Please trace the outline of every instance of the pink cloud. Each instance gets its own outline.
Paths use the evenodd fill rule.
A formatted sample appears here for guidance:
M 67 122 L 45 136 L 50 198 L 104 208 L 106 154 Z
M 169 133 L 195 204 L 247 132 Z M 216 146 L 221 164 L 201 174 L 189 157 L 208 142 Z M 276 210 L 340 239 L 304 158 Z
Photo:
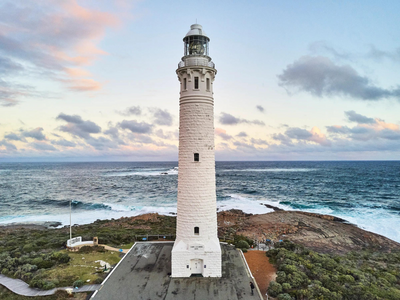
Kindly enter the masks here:
M 80 67 L 94 63 L 101 56 L 107 54 L 104 50 L 99 48 L 98 44 L 109 28 L 116 27 L 121 24 L 121 18 L 115 13 L 101 11 L 97 8 L 83 6 L 75 0 L 50 1 L 32 1 L 16 0 L 0 4 L 0 46 L 3 52 L 3 56 L 15 65 L 19 64 L 24 67 L 19 72 L 26 78 L 32 75 L 32 69 L 53 79 L 65 82 L 72 91 L 91 91 L 98 90 L 103 86 L 89 73 Z M 11 105 L 20 98 L 17 82 L 14 92 L 8 98 L 0 94 L 0 102 L 4 102 L 4 105 Z M 86 77 L 78 82 L 71 84 L 70 80 L 76 80 L 78 77 Z M 4 86 L 11 84 L 7 82 L 0 85 Z
M 69 89 L 75 91 L 96 91 L 101 89 L 102 88 L 102 84 L 92 79 L 91 79 L 79 78 L 81 79 L 76 79 L 66 80 L 64 81 L 69 83 L 68 86 Z

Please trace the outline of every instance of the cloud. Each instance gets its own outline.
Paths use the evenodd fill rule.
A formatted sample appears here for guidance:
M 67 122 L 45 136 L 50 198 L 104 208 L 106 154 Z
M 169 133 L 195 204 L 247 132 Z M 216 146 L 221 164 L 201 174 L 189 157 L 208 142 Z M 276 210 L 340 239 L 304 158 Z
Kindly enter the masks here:
M 251 138 L 250 142 L 254 145 L 269 145 L 269 143 L 265 140 L 261 139 L 257 139 Z
M 258 105 L 256 106 L 257 110 L 258 110 L 263 113 L 265 111 L 264 107 L 260 106 L 262 105 Z
M 334 126 L 326 126 L 328 132 L 338 134 L 346 134 L 350 132 L 350 128 L 346 126 L 336 125 L 332 125 Z
M 105 129 L 104 134 L 112 136 L 115 140 L 116 139 L 119 137 L 119 131 L 117 127 L 111 127 L 113 126 L 109 127 L 110 128 L 106 130 Z
M 234 144 L 237 148 L 237 150 L 246 152 L 247 151 L 250 149 L 251 150 L 256 150 L 256 147 L 255 149 L 254 145 L 242 142 L 236 141 L 234 143 L 233 141 L 233 146 Z
M 67 115 L 61 112 L 56 119 L 66 121 L 68 125 L 60 126 L 59 129 L 61 131 L 66 132 L 78 137 L 86 139 L 91 138 L 90 134 L 95 134 L 101 132 L 101 127 L 93 122 L 88 120 L 84 120 L 78 115 Z
M 0 146 L 4 146 L 5 147 L 7 151 L 11 151 L 12 152 L 17 150 L 17 147 L 13 144 L 8 142 L 4 139 L 0 141 Z
M 123 120 L 122 122 L 118 123 L 118 126 L 123 129 L 127 129 L 131 131 L 133 133 L 137 133 L 144 134 L 151 133 L 154 126 L 145 122 L 138 122 L 134 120 Z
M 118 148 L 119 143 L 115 141 L 113 141 L 104 137 L 94 138 L 95 137 L 91 137 L 85 140 L 89 145 L 93 146 L 96 150 L 102 150 L 107 149 Z
M 240 137 L 247 137 L 248 136 L 247 133 L 242 131 L 242 132 L 239 133 L 235 136 Z
M 309 50 L 313 53 L 326 53 L 331 54 L 334 58 L 339 59 L 350 60 L 352 59 L 354 55 L 342 50 L 338 50 L 336 49 L 325 41 L 318 41 L 313 43 L 309 46 Z
M 102 89 L 102 85 L 98 82 L 92 79 L 88 79 L 82 78 L 83 79 L 75 80 L 76 79 L 72 80 L 71 79 L 65 80 L 60 80 L 64 82 L 65 82 L 70 90 L 77 91 L 94 91 Z
M 379 118 L 370 118 L 359 114 L 354 111 L 346 111 L 345 114 L 351 122 L 356 122 L 357 126 L 351 127 L 338 125 L 326 126 L 328 133 L 340 136 L 349 140 L 363 141 L 376 140 L 400 140 L 400 126 L 396 124 L 387 123 L 383 120 Z
M 17 73 L 20 71 L 24 70 L 24 67 L 19 63 L 9 58 L 5 57 L 0 57 L 0 75 L 8 74 L 9 75 L 11 73 Z
M 215 130 L 215 134 L 220 137 L 224 140 L 231 140 L 232 138 L 232 136 L 227 134 L 225 129 L 220 128 L 216 128 Z
M 14 133 L 9 133 L 11 134 L 6 134 L 4 137 L 5 139 L 10 140 L 19 141 L 26 142 L 26 139 L 22 136 L 18 135 Z
M 286 135 L 287 136 L 293 139 L 303 140 L 307 140 L 311 138 L 313 134 L 305 129 L 303 129 L 296 127 L 295 128 L 291 128 L 287 129 L 285 133 Z
M 76 146 L 76 143 L 63 139 L 55 141 L 51 141 L 52 144 L 55 145 L 61 146 L 64 147 L 72 148 Z
M 157 144 L 150 136 L 146 135 L 138 134 L 134 134 L 133 137 L 133 141 L 138 142 L 136 143 L 147 144 Z
M 158 129 L 155 133 L 156 136 L 162 139 L 175 140 L 179 138 L 179 133 L 178 131 L 174 132 L 170 131 L 169 132 L 165 132 L 161 129 Z
M 41 141 L 46 140 L 46 136 L 42 133 L 43 129 L 44 128 L 39 127 L 29 131 L 23 131 L 22 134 L 25 137 L 27 137 L 35 139 L 39 141 Z
M 108 28 L 118 25 L 120 21 L 116 15 L 79 5 L 76 0 L 50 1 L 37 1 L 33 2 L 21 0 L 3 1 L 0 5 L 0 19 L 3 26 L 0 29 L 0 71 L 0 79 L 7 77 L 8 90 L 0 92 L 0 101 L 4 107 L 14 105 L 23 97 L 32 97 L 18 82 L 19 77 L 24 78 L 37 78 L 38 75 L 65 83 L 68 88 L 75 91 L 90 91 L 100 89 L 102 85 L 91 78 L 87 78 L 91 74 L 81 68 L 96 61 L 98 56 L 107 54 L 96 46 L 103 36 Z M 18 83 L 11 83 L 10 77 L 16 78 Z M 4 89 L 4 85 L 0 86 L 0 90 Z
M 292 64 L 288 65 L 281 75 L 277 75 L 280 81 L 279 85 L 287 89 L 288 91 L 295 90 L 308 92 L 317 97 L 332 96 L 336 95 L 341 96 L 348 96 L 357 99 L 375 101 L 393 97 L 400 98 L 400 87 L 390 90 L 374 86 L 367 77 L 360 76 L 357 71 L 348 65 L 339 66 L 333 63 L 329 58 L 320 56 L 303 56 Z
M 142 108 L 141 110 L 140 106 L 132 106 L 127 108 L 123 111 L 114 111 L 117 113 L 123 116 L 132 116 L 130 115 L 140 116 L 142 113 Z
M 21 99 L 30 97 L 41 98 L 49 98 L 45 93 L 38 92 L 31 86 L 22 84 L 18 84 L 14 82 L 6 81 L 0 77 L 0 105 L 5 107 L 9 107 L 17 105 Z M 1 51 L 0 54 L 1 56 Z
M 230 114 L 223 112 L 221 112 L 221 114 L 219 118 L 219 122 L 224 125 L 235 125 L 243 123 L 256 125 L 265 126 L 265 123 L 261 121 L 257 120 L 252 120 L 252 121 L 244 119 L 238 118 Z
M 322 133 L 318 127 L 313 127 L 310 131 L 302 128 L 296 127 L 289 127 L 284 134 L 278 133 L 280 134 L 273 134 L 272 137 L 275 140 L 280 141 L 283 145 L 293 146 L 293 140 L 300 142 L 311 142 L 325 146 L 330 146 L 332 142 L 328 140 L 326 136 Z
M 314 54 L 321 53 L 325 53 L 331 55 L 334 59 L 339 60 L 346 60 L 353 61 L 361 58 L 364 59 L 372 59 L 376 61 L 380 62 L 386 59 L 395 62 L 400 62 L 400 48 L 397 48 L 391 51 L 386 51 L 379 49 L 375 46 L 371 45 L 367 51 L 363 53 L 352 53 L 347 51 L 341 50 L 337 50 L 334 46 L 330 45 L 325 41 L 319 41 L 311 44 L 309 47 L 310 52 Z
M 167 110 L 157 109 L 150 109 L 150 110 L 153 114 L 154 123 L 160 125 L 171 126 L 173 122 L 173 120 L 172 116 Z
M 59 151 L 56 148 L 51 145 L 44 142 L 32 142 L 34 143 L 29 143 L 29 147 L 30 146 L 35 149 L 41 151 Z
M 346 111 L 345 114 L 350 122 L 355 122 L 361 124 L 371 124 L 375 123 L 375 120 L 373 118 L 369 118 L 360 114 L 358 114 L 354 111 Z
M 374 46 L 372 45 L 367 55 L 368 57 L 373 59 L 377 61 L 381 61 L 385 59 L 388 59 L 394 62 L 400 62 L 400 48 L 398 48 L 392 51 L 385 51 L 378 49 Z
M 272 138 L 277 141 L 278 141 L 282 144 L 288 146 L 293 146 L 292 139 L 287 136 L 281 133 L 276 133 L 272 135 Z

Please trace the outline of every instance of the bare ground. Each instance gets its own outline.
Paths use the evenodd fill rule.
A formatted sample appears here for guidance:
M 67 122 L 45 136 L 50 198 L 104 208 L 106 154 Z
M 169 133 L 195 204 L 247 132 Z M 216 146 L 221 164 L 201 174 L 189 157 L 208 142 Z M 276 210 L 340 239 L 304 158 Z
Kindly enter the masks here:
M 271 281 L 275 280 L 276 276 L 276 269 L 273 265 L 269 263 L 268 257 L 266 256 L 266 252 L 262 251 L 252 250 L 245 253 L 244 254 L 245 257 L 251 271 L 263 296 L 266 295 L 267 289 Z

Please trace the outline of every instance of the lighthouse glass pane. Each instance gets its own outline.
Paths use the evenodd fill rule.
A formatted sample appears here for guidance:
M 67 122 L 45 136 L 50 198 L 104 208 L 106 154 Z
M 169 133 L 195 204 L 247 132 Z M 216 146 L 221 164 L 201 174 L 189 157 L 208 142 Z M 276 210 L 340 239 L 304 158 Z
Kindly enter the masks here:
M 207 77 L 206 82 L 207 91 L 210 91 L 210 79 L 208 78 Z
M 199 233 L 199 227 L 194 227 L 194 234 L 198 235 Z
M 208 55 L 208 40 L 206 37 L 202 36 L 190 36 L 185 38 L 185 55 Z
M 197 162 L 199 161 L 199 153 L 194 153 L 194 161 Z
M 199 89 L 199 78 L 198 77 L 194 77 L 194 89 Z
M 183 90 L 187 90 L 187 80 L 188 79 L 184 78 L 183 83 Z

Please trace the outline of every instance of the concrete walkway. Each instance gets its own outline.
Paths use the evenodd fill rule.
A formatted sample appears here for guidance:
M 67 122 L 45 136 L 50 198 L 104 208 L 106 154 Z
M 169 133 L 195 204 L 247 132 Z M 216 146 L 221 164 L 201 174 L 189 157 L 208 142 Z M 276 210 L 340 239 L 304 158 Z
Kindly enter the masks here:
M 100 284 L 86 285 L 80 288 L 64 287 L 54 288 L 50 290 L 41 290 L 34 288 L 29 287 L 29 285 L 23 281 L 19 279 L 14 279 L 0 274 L 0 284 L 2 285 L 14 293 L 19 295 L 26 296 L 45 296 L 54 294 L 58 290 L 64 290 L 68 288 L 73 289 L 73 293 L 82 292 L 91 292 L 99 289 L 101 285 Z
M 120 251 L 120 249 L 109 246 L 103 244 L 99 244 L 99 246 L 103 246 L 105 249 L 106 250 L 120 252 L 119 249 Z M 126 254 L 130 249 L 121 249 L 123 250 L 122 253 Z

